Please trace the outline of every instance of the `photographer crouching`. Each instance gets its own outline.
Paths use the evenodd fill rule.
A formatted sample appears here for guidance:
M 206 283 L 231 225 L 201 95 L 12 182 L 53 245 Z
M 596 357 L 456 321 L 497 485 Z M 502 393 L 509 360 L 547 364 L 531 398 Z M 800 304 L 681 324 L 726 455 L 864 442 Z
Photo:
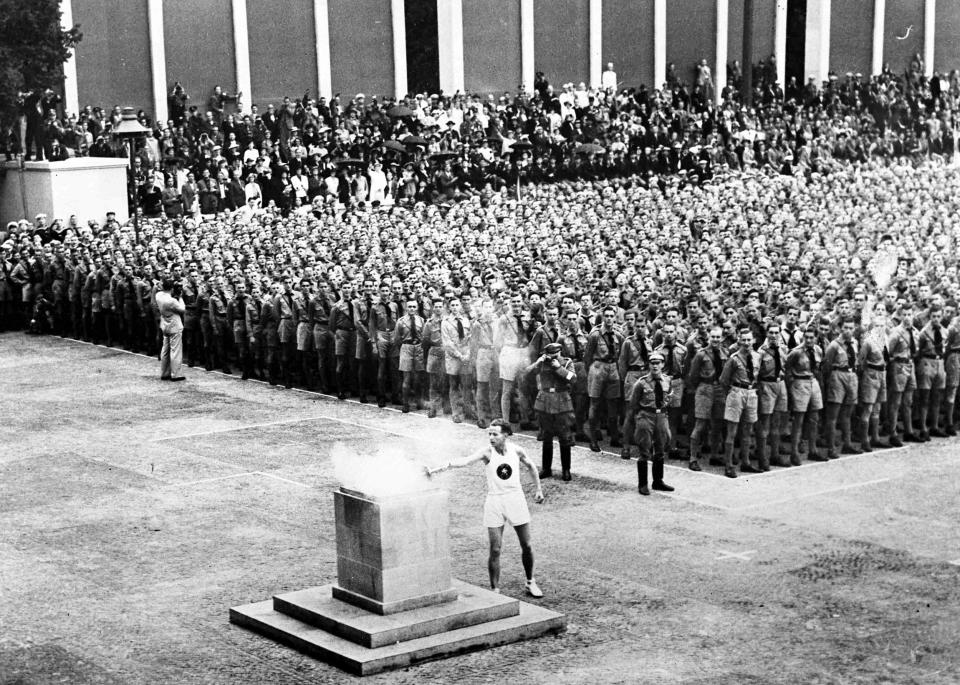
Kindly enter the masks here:
M 181 374 L 183 318 L 186 310 L 181 294 L 181 284 L 166 276 L 162 282 L 161 289 L 156 295 L 156 301 L 160 316 L 160 328 L 163 340 L 160 358 L 161 366 L 161 380 L 172 381 L 182 381 L 186 379 Z

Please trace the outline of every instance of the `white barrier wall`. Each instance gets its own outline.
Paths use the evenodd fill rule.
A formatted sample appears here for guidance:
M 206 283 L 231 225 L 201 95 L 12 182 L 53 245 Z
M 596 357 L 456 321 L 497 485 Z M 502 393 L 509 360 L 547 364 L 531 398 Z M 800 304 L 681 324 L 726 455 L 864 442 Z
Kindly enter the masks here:
M 3 223 L 24 218 L 32 220 L 39 213 L 46 214 L 49 222 L 56 218 L 66 221 L 71 214 L 76 214 L 79 222 L 84 225 L 90 218 L 103 222 L 108 211 L 116 212 L 117 218 L 122 224 L 128 217 L 126 182 L 128 161 L 122 158 L 75 158 L 59 162 L 27 162 L 21 171 L 18 162 L 4 162 L 0 180 L 0 219 Z

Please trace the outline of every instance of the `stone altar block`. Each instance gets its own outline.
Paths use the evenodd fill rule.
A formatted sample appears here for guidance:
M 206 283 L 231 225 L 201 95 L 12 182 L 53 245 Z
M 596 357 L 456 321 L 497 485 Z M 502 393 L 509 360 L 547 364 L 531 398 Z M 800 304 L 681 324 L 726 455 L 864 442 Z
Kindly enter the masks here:
M 450 571 L 447 493 L 438 489 L 388 497 L 376 497 L 342 488 L 334 492 L 338 571 L 337 583 L 285 593 L 268 600 L 230 608 L 230 621 L 360 676 L 563 631 L 567 622 L 562 614 L 453 579 Z
M 451 600 L 456 597 L 450 571 L 447 497 L 445 492 L 436 489 L 400 497 L 378 498 L 342 488 L 334 493 L 336 530 L 338 585 L 333 587 L 333 596 L 376 613 L 389 614 Z

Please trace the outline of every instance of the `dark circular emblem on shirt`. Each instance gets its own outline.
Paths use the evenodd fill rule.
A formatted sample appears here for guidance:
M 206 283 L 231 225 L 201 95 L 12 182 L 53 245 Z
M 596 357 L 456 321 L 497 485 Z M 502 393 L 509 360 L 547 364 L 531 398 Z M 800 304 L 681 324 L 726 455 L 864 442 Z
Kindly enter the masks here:
M 509 464 L 503 463 L 497 467 L 496 472 L 497 476 L 502 480 L 506 480 L 510 478 L 512 474 L 512 468 Z

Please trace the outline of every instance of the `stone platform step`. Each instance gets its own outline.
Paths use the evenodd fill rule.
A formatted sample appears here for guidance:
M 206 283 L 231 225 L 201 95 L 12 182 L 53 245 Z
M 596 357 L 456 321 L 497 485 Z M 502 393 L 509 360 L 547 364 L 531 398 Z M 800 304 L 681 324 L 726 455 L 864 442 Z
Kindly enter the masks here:
M 518 601 L 519 610 L 516 615 L 458 628 L 448 631 L 373 648 L 366 647 L 275 610 L 273 599 L 230 609 L 230 622 L 248 628 L 308 655 L 339 667 L 356 675 L 366 675 L 410 666 L 414 664 L 533 638 L 563 631 L 566 625 L 565 616 L 529 603 Z M 395 620 L 400 614 L 389 616 L 370 615 L 378 619 Z
M 464 627 L 519 615 L 520 601 L 455 579 L 453 586 L 457 600 L 388 615 L 373 613 L 332 596 L 333 585 L 320 586 L 274 596 L 273 601 L 274 610 L 368 648 L 374 648 L 449 631 Z

